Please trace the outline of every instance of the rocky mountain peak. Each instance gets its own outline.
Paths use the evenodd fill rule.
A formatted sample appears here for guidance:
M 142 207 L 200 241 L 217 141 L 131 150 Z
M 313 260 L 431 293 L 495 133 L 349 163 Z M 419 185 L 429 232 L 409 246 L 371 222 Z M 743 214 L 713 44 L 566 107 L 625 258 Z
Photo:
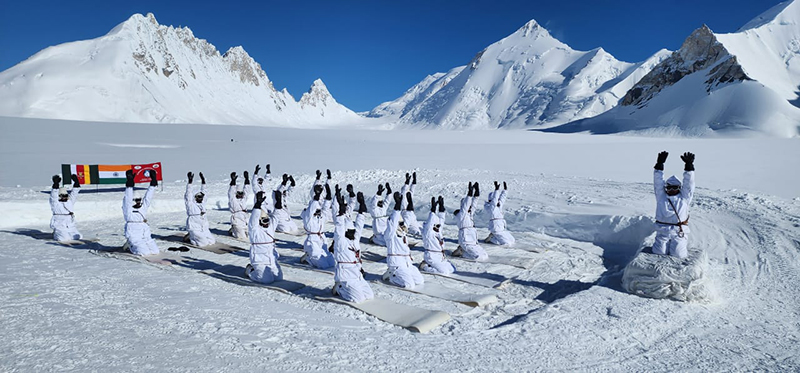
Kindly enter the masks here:
M 324 83 L 321 79 L 316 79 L 307 92 L 303 94 L 299 102 L 301 107 L 310 106 L 327 106 L 331 101 L 335 103 L 335 101 Z

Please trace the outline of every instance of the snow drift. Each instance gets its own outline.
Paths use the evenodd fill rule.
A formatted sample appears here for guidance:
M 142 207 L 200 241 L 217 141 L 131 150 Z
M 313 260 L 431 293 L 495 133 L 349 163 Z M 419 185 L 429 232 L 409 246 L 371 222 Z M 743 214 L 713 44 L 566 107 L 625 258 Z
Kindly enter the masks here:
M 651 247 L 646 247 L 638 252 L 634 258 L 625 268 L 622 278 L 622 286 L 629 293 L 651 298 L 663 299 L 667 298 L 682 301 L 710 301 L 711 297 L 706 276 L 708 269 L 708 257 L 704 250 L 690 245 L 688 249 L 689 256 L 684 259 L 666 255 L 660 255 L 652 253 Z
M 295 127 L 315 127 L 358 122 L 362 118 L 337 102 L 321 80 L 317 80 L 298 102 L 285 90 L 278 91 L 259 64 L 241 47 L 235 47 L 222 54 L 206 40 L 195 37 L 189 28 L 175 28 L 158 24 L 153 14 L 135 14 L 104 36 L 91 40 L 73 42 L 47 48 L 0 74 L 0 115 L 8 116 L 102 121 L 156 123 L 162 122 L 290 126 Z

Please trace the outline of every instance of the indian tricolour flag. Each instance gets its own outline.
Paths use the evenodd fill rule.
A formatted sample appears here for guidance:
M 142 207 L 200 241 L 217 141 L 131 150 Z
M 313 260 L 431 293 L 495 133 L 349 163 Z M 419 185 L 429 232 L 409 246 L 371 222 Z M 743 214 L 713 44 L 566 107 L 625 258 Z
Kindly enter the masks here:
M 126 170 L 133 170 L 138 173 L 136 182 L 149 182 L 149 177 L 143 174 L 142 170 L 150 169 L 154 169 L 158 171 L 158 180 L 162 179 L 160 167 L 160 162 L 157 163 L 144 165 L 86 165 L 62 164 L 62 177 L 65 184 L 69 183 L 70 178 L 72 174 L 77 175 L 78 179 L 81 184 L 126 184 Z

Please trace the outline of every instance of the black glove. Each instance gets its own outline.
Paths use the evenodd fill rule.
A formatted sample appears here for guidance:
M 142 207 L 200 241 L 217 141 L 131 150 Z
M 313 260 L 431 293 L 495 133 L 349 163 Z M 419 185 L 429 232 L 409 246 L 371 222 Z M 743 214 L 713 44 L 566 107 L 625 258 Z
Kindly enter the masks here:
M 417 184 L 417 179 L 416 172 L 413 172 L 412 175 L 412 184 Z
M 328 180 L 332 179 L 332 177 L 330 169 L 326 169 L 326 175 Z
M 410 192 L 408 192 L 406 193 L 407 203 L 407 209 L 408 211 L 412 211 L 414 210 L 412 196 Z
M 504 180 L 503 185 L 504 190 L 507 190 L 507 184 Z
M 154 187 L 158 185 L 157 173 L 156 171 L 151 169 L 149 172 L 151 180 L 150 181 L 150 186 L 152 186 Z
M 254 173 L 254 175 L 257 175 L 259 172 L 261 168 L 260 165 L 256 165 Z
M 276 191 L 273 192 L 274 198 L 274 205 L 275 209 L 281 209 L 283 208 L 282 199 L 282 194 L 281 192 L 276 190 Z
M 58 175 L 54 175 L 52 178 L 53 183 L 52 188 L 53 189 L 59 189 L 62 178 Z
M 266 168 L 266 174 L 271 174 L 270 164 L 266 164 L 265 170 Z
M 339 209 L 338 214 L 340 215 L 344 215 L 347 211 L 347 205 L 343 196 L 340 195 L 336 197 L 339 204 Z
M 348 192 L 348 196 L 351 198 L 355 196 L 355 193 L 352 184 L 348 184 L 346 187 L 346 191 Z
M 296 185 L 295 180 L 293 177 L 293 175 L 289 175 L 289 178 L 290 186 L 293 187 Z
M 323 190 L 323 189 L 322 185 L 315 185 L 313 189 L 314 193 L 314 195 L 313 199 L 318 201 Z
M 431 212 L 434 213 L 436 212 L 437 202 L 435 197 L 431 197 Z
M 366 205 L 364 196 L 362 192 L 358 192 L 356 197 L 359 204 L 358 213 L 366 213 L 367 211 L 367 207 Z
M 469 182 L 468 187 L 468 196 L 471 197 L 473 196 L 473 186 L 472 182 Z
M 405 183 L 406 185 L 410 184 L 411 180 L 411 175 L 408 173 L 406 173 L 405 176 Z
M 499 190 L 500 184 L 496 181 L 494 181 L 495 190 Z
M 320 170 L 316 170 L 316 180 L 319 180 L 321 176 L 321 172 Z
M 476 197 L 476 198 L 480 196 L 479 185 L 478 181 L 477 183 L 476 181 L 474 184 L 474 197 Z
M 76 174 L 72 174 L 71 177 L 71 179 L 73 183 L 73 187 L 80 187 L 80 184 L 78 178 Z
M 236 184 L 237 176 L 236 172 L 232 172 L 230 175 L 231 179 L 230 186 L 235 186 Z
M 281 184 L 285 186 L 288 181 L 288 174 L 283 174 L 282 177 L 282 182 Z
M 654 169 L 663 171 L 664 169 L 664 164 L 667 159 L 668 155 L 668 152 L 664 151 L 663 151 L 658 154 L 656 166 L 655 164 Z
M 135 186 L 134 178 L 134 174 L 132 170 L 126 170 L 126 188 L 131 188 Z
M 442 196 L 439 196 L 438 198 L 439 212 L 445 212 L 444 201 Z
M 395 205 L 394 210 L 399 211 L 401 210 L 401 206 L 402 198 L 401 194 L 399 192 L 395 192 L 393 195 L 394 201 L 395 201 Z
M 206 181 L 202 172 L 199 172 L 199 176 L 201 180 L 201 184 L 206 184 Z
M 387 194 L 391 194 L 392 192 L 391 188 L 388 182 L 385 183 L 385 188 L 387 192 Z
M 189 183 L 190 185 L 193 181 L 194 175 L 191 171 L 187 173 L 188 184 Z
M 332 196 L 331 191 L 329 186 L 330 185 L 326 183 L 324 186 L 326 194 L 326 200 L 332 200 Z
M 244 171 L 244 185 L 248 185 L 250 184 L 249 173 L 248 171 Z
M 379 184 L 378 186 L 377 195 L 382 195 L 382 194 L 384 190 L 384 186 L 383 184 Z
M 685 152 L 681 157 L 681 159 L 685 162 L 685 166 L 684 170 L 687 171 L 695 171 L 695 169 L 693 164 L 695 157 L 694 153 L 689 152 Z
M 257 193 L 255 197 L 255 203 L 253 209 L 260 209 L 262 204 L 265 200 L 265 192 L 261 191 Z

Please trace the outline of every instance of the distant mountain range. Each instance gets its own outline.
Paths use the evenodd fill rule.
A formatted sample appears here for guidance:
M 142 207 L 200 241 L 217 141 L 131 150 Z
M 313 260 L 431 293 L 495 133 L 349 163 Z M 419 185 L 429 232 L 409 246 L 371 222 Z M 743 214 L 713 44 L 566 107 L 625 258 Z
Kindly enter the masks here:
M 122 122 L 168 122 L 261 125 L 314 128 L 358 125 L 397 128 L 469 129 L 532 129 L 563 133 L 582 132 L 602 134 L 625 133 L 658 136 L 744 136 L 761 135 L 791 137 L 800 135 L 800 0 L 783 2 L 753 19 L 733 34 L 714 34 L 706 25 L 691 33 L 678 51 L 660 50 L 638 64 L 620 61 L 601 48 L 578 52 L 555 38 L 533 19 L 512 34 L 477 53 L 469 64 L 428 76 L 397 99 L 383 103 L 361 117 L 337 102 L 320 79 L 297 101 L 285 90 L 277 91 L 262 68 L 239 46 L 222 54 L 205 40 L 196 38 L 189 29 L 160 26 L 153 15 L 135 15 L 98 39 L 61 44 L 44 50 L 0 74 L 0 116 L 10 116 Z

